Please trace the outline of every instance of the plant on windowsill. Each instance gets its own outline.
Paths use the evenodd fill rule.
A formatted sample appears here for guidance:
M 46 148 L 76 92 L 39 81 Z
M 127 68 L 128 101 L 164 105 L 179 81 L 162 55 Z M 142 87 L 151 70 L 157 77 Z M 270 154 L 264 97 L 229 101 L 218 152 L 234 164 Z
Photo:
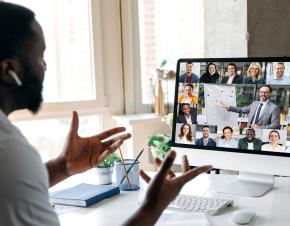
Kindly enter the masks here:
M 165 134 L 154 134 L 149 137 L 148 140 L 147 144 L 152 154 L 153 158 L 156 158 L 163 159 L 164 157 L 171 148 L 171 137 Z
M 110 154 L 99 164 L 95 167 L 97 174 L 97 180 L 98 184 L 111 184 L 112 182 L 112 177 L 113 169 L 115 161 L 121 160 L 120 159 L 120 157 L 115 153 L 111 153 L 113 154 Z

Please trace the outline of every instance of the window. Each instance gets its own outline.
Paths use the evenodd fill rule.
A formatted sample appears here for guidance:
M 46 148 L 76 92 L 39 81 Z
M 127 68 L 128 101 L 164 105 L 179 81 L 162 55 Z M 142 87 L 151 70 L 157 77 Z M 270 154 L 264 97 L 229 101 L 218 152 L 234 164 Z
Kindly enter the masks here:
M 95 83 L 92 68 L 90 26 L 90 10 L 89 6 L 90 1 L 86 0 L 51 0 L 47 1 L 31 0 L 12 0 L 11 2 L 26 6 L 34 11 L 37 19 L 41 25 L 45 36 L 47 47 L 45 53 L 45 59 L 47 64 L 47 68 L 43 91 L 45 103 L 52 103 L 68 101 L 73 101 L 92 100 L 96 98 L 95 91 Z
M 100 30 L 99 21 L 95 19 L 99 13 L 99 3 L 88 0 L 51 0 L 47 1 L 31 0 L 11 0 L 11 2 L 25 6 L 29 8 L 35 12 L 36 18 L 41 25 L 43 29 L 47 47 L 45 53 L 45 58 L 47 65 L 47 69 L 45 77 L 43 95 L 44 93 L 44 103 L 40 113 L 33 117 L 25 111 L 13 113 L 10 118 L 36 148 L 44 161 L 56 156 L 62 148 L 65 137 L 68 133 L 71 120 L 71 110 L 77 110 L 82 117 L 80 119 L 80 135 L 94 134 L 103 130 L 104 123 L 104 119 L 108 113 L 105 104 L 102 83 L 102 65 L 98 65 L 94 58 L 100 58 L 101 51 L 98 47 L 101 33 L 99 32 L 94 36 L 96 30 Z M 94 20 L 90 19 L 94 12 Z M 97 71 L 93 70 L 97 67 Z
M 45 162 L 54 157 L 58 156 L 63 147 L 66 136 L 68 134 L 71 123 L 71 118 L 63 117 L 62 118 L 48 119 L 38 120 L 24 121 L 14 122 L 14 126 L 15 125 L 22 130 L 21 131 L 25 136 L 30 143 L 38 150 L 43 161 Z M 102 120 L 101 115 L 96 115 L 90 116 L 81 117 L 79 123 L 79 136 L 87 136 L 99 133 L 103 125 L 101 124 Z
M 156 70 L 165 59 L 167 62 L 163 69 L 168 70 L 176 70 L 176 63 L 179 58 L 194 57 L 204 57 L 204 27 L 203 0 L 145 0 L 147 1 L 140 0 L 138 1 L 139 13 L 139 22 L 141 63 L 142 85 L 142 103 L 147 104 L 152 103 L 153 97 L 153 88 L 156 81 Z M 169 98 L 165 99 L 165 101 L 173 101 L 174 81 L 163 85 L 166 87 Z

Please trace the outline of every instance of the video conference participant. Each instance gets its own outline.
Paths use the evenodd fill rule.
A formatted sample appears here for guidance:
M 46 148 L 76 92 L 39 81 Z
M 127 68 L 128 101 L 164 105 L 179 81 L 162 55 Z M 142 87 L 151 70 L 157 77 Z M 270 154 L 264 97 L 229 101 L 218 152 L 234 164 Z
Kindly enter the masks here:
M 178 116 L 176 121 L 177 123 L 181 123 L 196 124 L 197 122 L 197 111 L 194 111 L 190 106 L 190 104 L 186 103 L 182 103 L 180 106 L 180 112 Z
M 280 127 L 280 110 L 278 106 L 270 101 L 270 97 L 272 92 L 272 87 L 268 85 L 262 85 L 259 90 L 259 101 L 253 101 L 250 105 L 243 107 L 238 107 L 230 106 L 226 105 L 221 102 L 222 107 L 223 107 L 229 111 L 234 112 L 246 114 L 248 114 L 248 125 L 252 128 L 275 129 L 279 129 Z
M 226 84 L 240 84 L 244 81 L 243 80 L 242 76 L 238 75 L 237 74 L 237 68 L 235 64 L 233 63 L 229 63 L 226 68 L 226 73 L 227 75 L 222 78 L 221 83 Z
M 201 83 L 212 83 L 214 84 L 219 82 L 220 76 L 217 71 L 216 65 L 213 63 L 209 63 L 206 68 L 206 72 L 202 75 L 199 81 Z
M 285 151 L 285 147 L 281 145 L 279 145 L 280 134 L 279 133 L 277 130 L 274 130 L 270 131 L 269 135 L 268 139 L 269 137 L 269 143 L 262 145 L 262 151 L 270 151 L 279 152 L 283 152 Z
M 249 66 L 248 70 L 247 71 L 247 75 L 243 80 L 243 84 L 265 84 L 265 79 L 263 79 L 262 74 L 262 69 L 260 63 L 256 62 L 252 62 Z
M 186 65 L 186 73 L 185 73 L 181 75 L 180 74 L 179 81 L 181 83 L 197 83 L 199 82 L 199 78 L 196 74 L 192 73 L 192 66 L 193 66 L 191 62 L 187 62 Z
M 219 140 L 218 144 L 217 145 L 218 147 L 233 148 L 237 148 L 238 144 L 236 140 L 232 137 L 233 133 L 233 129 L 231 127 L 227 126 L 223 128 L 223 134 Z
M 209 126 L 205 125 L 202 128 L 202 137 L 198 139 L 197 139 L 195 144 L 199 146 L 212 147 L 216 147 L 216 143 L 215 140 L 209 137 L 210 135 L 210 130 Z
M 266 83 L 269 84 L 286 85 L 290 85 L 290 77 L 285 75 L 284 73 L 285 69 L 285 67 L 284 63 L 280 62 L 282 63 L 277 63 L 275 66 L 275 74 L 271 76 L 268 77 Z
M 184 87 L 184 94 L 178 97 L 178 104 L 182 103 L 197 104 L 198 102 L 198 97 L 194 95 L 193 94 L 193 88 L 194 90 L 193 84 L 185 84 Z
M 187 144 L 195 144 L 195 142 L 192 134 L 192 130 L 190 124 L 186 123 L 185 123 L 181 126 L 180 131 L 180 132 L 176 138 L 176 143 Z
M 262 141 L 254 136 L 256 136 L 255 130 L 251 128 L 250 128 L 246 130 L 246 137 L 239 139 L 238 146 L 239 149 L 256 150 L 261 150 Z
M 36 20 L 33 12 L 25 7 L 0 1 L 0 8 L 0 128 L 0 225 L 6 226 L 19 225 L 43 225 L 58 226 L 59 222 L 56 214 L 49 203 L 48 192 L 48 187 L 53 185 L 73 175 L 90 169 L 102 161 L 109 154 L 115 151 L 126 139 L 130 138 L 130 134 L 120 134 L 125 131 L 125 127 L 119 127 L 88 137 L 81 137 L 78 134 L 79 120 L 77 112 L 73 112 L 71 126 L 63 150 L 58 156 L 43 164 L 37 151 L 29 143 L 20 131 L 8 120 L 8 115 L 16 110 L 27 109 L 34 113 L 38 111 L 42 101 L 42 88 L 46 66 L 44 59 L 45 43 L 41 27 Z M 136 211 L 122 226 L 129 226 L 133 225 L 146 226 L 154 225 L 163 211 L 179 192 L 185 183 L 201 173 L 212 169 L 211 165 L 190 170 L 187 158 L 183 156 L 183 165 L 184 173 L 177 177 L 169 171 L 177 154 L 172 150 L 165 159 L 159 171 L 148 187 L 144 202 Z M 145 181 L 149 181 L 150 177 L 140 170 L 140 175 Z M 96 219 L 96 225 L 98 220 L 102 222 L 102 219 Z M 116 214 L 112 212 L 112 217 Z

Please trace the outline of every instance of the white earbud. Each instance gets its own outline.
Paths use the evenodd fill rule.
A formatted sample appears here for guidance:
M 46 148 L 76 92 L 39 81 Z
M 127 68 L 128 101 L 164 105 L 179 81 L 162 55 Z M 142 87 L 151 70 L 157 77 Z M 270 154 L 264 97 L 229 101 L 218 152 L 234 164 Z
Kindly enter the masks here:
M 15 81 L 18 86 L 21 86 L 22 84 L 22 83 L 18 76 L 13 70 L 9 70 L 8 72 L 9 76 L 10 74 L 11 76 Z

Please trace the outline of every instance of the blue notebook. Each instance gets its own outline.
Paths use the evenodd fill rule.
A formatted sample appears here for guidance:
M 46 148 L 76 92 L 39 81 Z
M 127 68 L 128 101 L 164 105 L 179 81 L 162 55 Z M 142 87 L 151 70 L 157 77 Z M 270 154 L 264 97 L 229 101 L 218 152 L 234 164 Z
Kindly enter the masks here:
M 95 185 L 82 183 L 74 187 L 55 192 L 51 193 L 50 194 L 50 202 L 54 203 L 55 204 L 70 205 L 74 206 L 87 207 L 100 201 L 107 198 L 111 197 L 120 193 L 120 191 L 119 187 L 110 185 Z

